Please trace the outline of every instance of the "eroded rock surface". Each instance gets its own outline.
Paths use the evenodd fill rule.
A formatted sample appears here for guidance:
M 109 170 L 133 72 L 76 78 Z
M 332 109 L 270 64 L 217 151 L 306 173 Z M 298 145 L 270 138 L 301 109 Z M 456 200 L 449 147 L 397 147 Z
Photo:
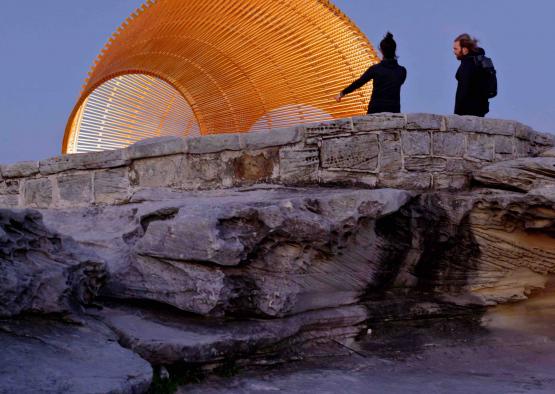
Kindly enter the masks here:
M 0 210 L 0 317 L 13 316 L 26 312 L 44 314 L 65 313 L 91 301 L 98 292 L 104 282 L 106 273 L 104 264 L 92 253 L 81 248 L 70 238 L 56 233 L 44 226 L 41 213 L 31 210 Z
M 116 393 L 121 394 L 143 393 L 148 389 L 152 375 L 151 366 L 132 351 L 122 348 L 117 342 L 117 336 L 103 324 L 90 319 L 83 320 L 81 324 L 67 324 L 35 318 L 27 318 L 19 320 L 0 319 L 0 393 L 54 393 L 91 394 Z
M 555 185 L 555 157 L 547 157 L 525 158 L 516 160 L 497 163 L 483 168 L 474 173 L 474 179 L 483 184 L 491 187 L 498 188 L 498 187 L 526 192 L 536 188 L 539 188 L 551 185 Z
M 378 232 L 383 221 L 413 198 L 410 192 L 395 190 L 367 190 L 263 188 L 259 190 L 239 190 L 223 192 L 183 193 L 171 200 L 139 203 L 123 207 L 110 207 L 67 212 L 63 215 L 44 212 L 48 225 L 63 233 L 73 234 L 83 246 L 92 245 L 108 264 L 112 276 L 103 294 L 118 298 L 146 299 L 172 305 L 184 311 L 205 315 L 238 314 L 242 315 L 283 316 L 321 308 L 331 308 L 355 303 L 398 251 L 397 240 Z M 88 219 L 75 221 L 75 215 Z

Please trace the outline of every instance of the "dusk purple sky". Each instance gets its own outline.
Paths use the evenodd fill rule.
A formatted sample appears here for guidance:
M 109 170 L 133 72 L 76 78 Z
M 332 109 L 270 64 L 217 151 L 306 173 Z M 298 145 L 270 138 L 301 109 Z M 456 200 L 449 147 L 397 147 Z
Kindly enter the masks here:
M 456 86 L 454 76 L 458 63 L 451 53 L 452 40 L 458 33 L 467 32 L 477 36 L 495 63 L 498 73 L 500 93 L 492 102 L 489 117 L 519 120 L 541 131 L 555 132 L 555 102 L 552 97 L 555 84 L 553 40 L 555 36 L 555 2 L 551 0 L 467 0 L 463 2 L 451 0 L 394 0 L 388 1 L 354 0 L 335 0 L 336 4 L 357 24 L 373 43 L 377 43 L 388 29 L 394 33 L 399 45 L 399 62 L 408 68 L 408 80 L 403 89 L 402 111 L 452 114 L 454 93 Z M 143 0 L 16 0 L 3 0 L 0 16 L 0 120 L 0 163 L 42 159 L 59 154 L 66 122 L 91 64 L 110 35 L 133 10 L 142 4 Z

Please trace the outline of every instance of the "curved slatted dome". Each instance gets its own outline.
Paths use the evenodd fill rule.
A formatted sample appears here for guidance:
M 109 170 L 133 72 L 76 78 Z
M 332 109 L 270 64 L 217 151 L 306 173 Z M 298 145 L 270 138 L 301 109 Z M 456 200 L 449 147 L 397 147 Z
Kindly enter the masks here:
M 333 97 L 378 60 L 372 45 L 353 23 L 328 0 L 150 0 L 128 18 L 112 37 L 96 60 L 66 127 L 62 151 L 68 153 L 112 149 L 123 147 L 142 139 L 162 135 L 198 135 L 266 130 L 364 113 L 371 93 L 371 84 L 337 104 Z

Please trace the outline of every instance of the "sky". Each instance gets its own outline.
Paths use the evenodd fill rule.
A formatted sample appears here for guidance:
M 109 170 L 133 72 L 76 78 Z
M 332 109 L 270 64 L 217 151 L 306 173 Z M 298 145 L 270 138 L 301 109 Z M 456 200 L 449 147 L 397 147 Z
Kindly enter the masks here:
M 453 38 L 464 31 L 479 38 L 488 55 L 492 58 L 498 72 L 499 96 L 492 100 L 488 117 L 518 120 L 542 131 L 555 133 L 555 101 L 552 96 L 555 85 L 555 52 L 552 48 L 555 35 L 555 0 L 550 0 L 387 0 L 335 0 L 335 4 L 354 21 L 376 46 L 387 30 L 392 31 L 398 43 L 399 62 L 408 69 L 408 78 L 402 92 L 402 111 L 452 114 L 456 82 L 454 77 L 458 64 L 451 51 Z M 0 163 L 4 164 L 27 160 L 39 160 L 59 154 L 65 126 L 90 66 L 112 33 L 133 10 L 142 4 L 143 0 L 0 0 Z

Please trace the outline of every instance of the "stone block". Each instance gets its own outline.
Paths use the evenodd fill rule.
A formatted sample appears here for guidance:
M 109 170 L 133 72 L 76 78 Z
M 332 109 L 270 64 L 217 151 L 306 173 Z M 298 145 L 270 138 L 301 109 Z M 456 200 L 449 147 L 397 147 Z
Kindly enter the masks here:
M 279 171 L 279 152 L 275 147 L 274 149 L 265 151 L 245 153 L 238 157 L 231 160 L 231 164 L 233 171 L 234 184 L 238 184 L 269 181 L 272 178 L 275 171 Z
M 97 169 L 118 167 L 127 165 L 131 162 L 127 155 L 127 151 L 124 149 L 118 149 L 116 150 L 75 154 L 68 154 L 47 159 L 39 162 L 39 170 L 41 174 L 48 175 L 70 170 L 76 170 Z
M 514 138 L 512 137 L 502 136 L 498 135 L 494 137 L 495 149 L 495 153 L 498 154 L 510 154 L 512 155 L 514 151 L 514 147 L 513 144 Z
M 352 119 L 354 130 L 358 132 L 381 131 L 394 129 L 398 130 L 406 128 L 407 120 L 404 114 L 399 114 L 385 113 L 383 114 L 367 115 L 355 117 Z
M 178 173 L 182 160 L 185 160 L 186 155 L 179 155 L 154 157 L 137 160 L 133 163 L 132 168 L 131 180 L 133 185 L 137 185 L 141 187 L 168 187 L 174 185 L 178 177 Z
M 514 136 L 515 134 L 517 123 L 513 121 L 507 120 L 492 119 L 488 118 L 484 118 L 482 121 L 482 127 L 481 132 L 489 134 L 492 134 L 508 136 Z
M 381 173 L 378 176 L 378 187 L 383 188 L 392 188 L 408 190 L 429 190 L 432 186 L 432 174 L 412 172 L 399 172 L 395 174 Z
M 0 181 L 0 195 L 15 195 L 19 194 L 20 190 L 20 180 L 18 179 L 5 179 L 4 181 Z
M 68 203 L 75 206 L 78 205 L 89 205 L 92 201 L 92 172 L 88 172 L 84 173 L 79 173 L 56 176 L 58 190 L 61 204 Z
M 488 161 L 492 161 L 494 157 L 494 137 L 486 134 L 471 133 L 467 137 L 467 149 L 466 156 L 482 160 Z
M 287 147 L 280 149 L 279 156 L 280 160 L 279 171 L 281 181 L 287 184 L 299 184 L 316 182 L 318 178 L 319 160 L 319 149 L 304 149 L 296 147 Z
M 353 132 L 353 122 L 351 118 L 345 118 L 336 120 L 328 121 L 299 126 L 299 128 L 306 138 L 318 137 L 331 136 L 341 134 L 349 133 Z
M 483 129 L 482 122 L 483 118 L 472 116 L 464 116 L 452 115 L 446 117 L 446 127 L 447 131 L 452 131 L 475 132 L 481 132 Z
M 304 128 L 301 126 L 297 127 L 287 128 L 269 131 L 252 132 L 241 134 L 242 146 L 248 150 L 255 150 L 298 143 L 303 140 L 304 134 Z
M 480 168 L 487 163 L 482 162 L 478 160 L 456 159 L 448 159 L 445 168 L 445 173 L 460 174 L 464 174 L 469 173 Z
M 25 161 L 8 165 L 4 165 L 0 166 L 0 172 L 3 178 L 13 178 L 28 177 L 37 174 L 39 171 L 39 161 Z
M 381 146 L 381 152 L 379 160 L 379 172 L 388 172 L 393 173 L 402 169 L 401 139 L 399 132 L 384 132 L 380 134 Z
M 406 129 L 409 130 L 432 130 L 437 131 L 445 129 L 445 120 L 444 116 L 432 114 L 422 113 L 411 113 L 406 115 L 407 120 Z
M 377 170 L 379 150 L 378 137 L 376 134 L 365 134 L 348 137 L 323 140 L 320 148 L 321 160 L 321 166 L 324 168 L 343 168 L 364 170 L 373 171 Z
M 131 192 L 131 187 L 129 177 L 129 172 L 128 168 L 117 168 L 115 169 L 102 170 L 94 172 L 94 201 L 98 204 L 118 204 L 128 202 Z
M 185 155 L 182 161 L 180 162 L 176 172 L 176 185 L 187 190 L 196 190 L 213 188 L 230 187 L 233 185 L 233 167 L 222 160 L 221 154 L 206 154 L 204 155 Z
M 240 135 L 238 134 L 216 134 L 210 135 L 190 138 L 186 140 L 187 146 L 187 152 L 190 154 L 197 154 L 216 153 L 228 150 L 235 151 L 242 149 Z
M 23 181 L 22 191 L 23 197 L 23 206 L 31 208 L 48 208 L 52 202 L 52 191 L 53 189 L 51 180 L 48 178 L 40 178 L 38 179 L 30 179 Z
M 424 172 L 433 172 L 444 171 L 446 167 L 448 160 L 444 158 L 427 156 L 421 157 L 412 157 L 405 157 L 404 166 L 407 171 Z
M 452 157 L 463 157 L 465 150 L 465 133 L 457 132 L 436 132 L 432 134 L 433 144 L 433 154 L 436 155 Z
M 19 200 L 18 195 L 0 195 L 0 208 L 17 208 L 19 204 Z
M 186 153 L 187 149 L 186 139 L 174 136 L 166 136 L 162 137 L 159 137 L 142 140 L 126 148 L 126 154 L 129 159 L 133 160 L 137 159 L 163 156 Z
M 519 157 L 532 157 L 534 152 L 531 144 L 530 141 L 526 140 L 519 139 L 515 139 L 514 144 L 515 142 L 515 146 L 516 156 Z
M 401 134 L 402 142 L 402 146 L 404 155 L 428 155 L 431 153 L 430 144 L 430 132 L 412 131 L 403 131 Z
M 523 124 L 517 122 L 515 126 L 515 137 L 519 138 L 520 139 L 529 141 L 531 140 L 534 133 L 534 130 L 530 127 Z
M 468 188 L 470 184 L 470 177 L 465 175 L 461 175 L 455 174 L 456 175 L 446 174 L 433 174 L 433 188 L 436 190 L 443 190 L 456 191 L 463 190 Z

